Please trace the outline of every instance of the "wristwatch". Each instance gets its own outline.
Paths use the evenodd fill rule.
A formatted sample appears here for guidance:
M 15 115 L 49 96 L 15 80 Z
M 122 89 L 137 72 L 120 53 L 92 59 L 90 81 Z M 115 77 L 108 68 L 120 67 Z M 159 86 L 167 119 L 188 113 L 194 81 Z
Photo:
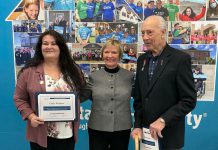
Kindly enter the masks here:
M 164 124 L 165 124 L 165 120 L 162 118 L 160 118 L 160 122 Z

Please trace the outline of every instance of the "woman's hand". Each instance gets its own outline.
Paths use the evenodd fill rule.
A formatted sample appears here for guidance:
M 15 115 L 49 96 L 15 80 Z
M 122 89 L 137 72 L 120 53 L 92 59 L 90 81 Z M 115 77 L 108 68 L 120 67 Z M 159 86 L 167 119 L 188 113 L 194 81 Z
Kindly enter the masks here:
M 33 127 L 37 127 L 42 124 L 44 124 L 44 120 L 40 118 L 33 113 L 29 115 L 28 118 L 31 122 L 31 126 Z

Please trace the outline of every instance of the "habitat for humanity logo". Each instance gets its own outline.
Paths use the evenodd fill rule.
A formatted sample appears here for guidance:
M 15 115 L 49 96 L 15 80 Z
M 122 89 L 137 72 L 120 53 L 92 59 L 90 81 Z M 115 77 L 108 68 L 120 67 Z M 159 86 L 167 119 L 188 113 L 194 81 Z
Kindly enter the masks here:
M 203 119 L 203 118 L 207 117 L 207 113 L 197 114 L 192 114 L 190 111 L 190 113 L 186 115 L 187 122 L 186 122 L 188 126 L 191 126 L 193 130 L 194 129 L 197 129 L 200 125 Z
M 207 117 L 207 113 L 198 114 L 190 112 L 190 113 L 186 115 L 186 121 L 187 125 L 191 127 L 193 129 L 197 129 L 200 125 L 204 119 L 205 118 Z M 90 109 L 85 109 L 85 108 L 81 106 L 80 109 L 80 113 L 81 111 L 80 116 L 81 121 L 80 128 L 82 130 L 86 130 L 87 128 L 87 122 L 89 119 L 89 118 L 91 111 Z M 134 118 L 134 113 L 131 113 L 133 120 Z
M 80 109 L 80 121 L 81 119 L 79 129 L 83 131 L 87 130 L 88 128 L 88 122 L 91 111 L 90 109 L 87 109 L 81 106 Z

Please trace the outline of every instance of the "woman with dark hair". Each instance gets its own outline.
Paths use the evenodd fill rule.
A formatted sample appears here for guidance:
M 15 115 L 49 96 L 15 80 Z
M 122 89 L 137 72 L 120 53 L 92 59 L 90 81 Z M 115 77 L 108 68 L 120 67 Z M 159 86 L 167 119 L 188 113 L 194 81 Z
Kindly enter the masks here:
M 109 39 L 102 48 L 101 54 L 105 64 L 104 68 L 96 71 L 92 73 L 89 77 L 89 81 L 86 86 L 83 90 L 81 98 L 81 101 L 89 99 L 93 100 L 92 101 L 91 112 L 88 124 L 89 144 L 89 150 L 127 150 L 129 142 L 131 128 L 132 126 L 130 106 L 130 101 L 132 88 L 133 78 L 133 73 L 120 67 L 118 63 L 121 59 L 122 53 L 121 45 L 119 41 L 113 39 Z
M 185 21 L 195 21 L 199 20 L 203 17 L 204 17 L 206 10 L 206 6 L 203 6 L 200 14 L 196 15 L 196 14 L 191 7 L 187 7 L 182 13 L 183 14 L 179 14 L 179 16 L 180 20 Z
M 46 122 L 41 118 L 37 117 L 36 102 L 36 92 L 74 92 L 79 93 L 81 88 L 85 85 L 84 78 L 82 72 L 79 67 L 72 58 L 64 39 L 60 34 L 52 30 L 50 30 L 43 33 L 39 38 L 36 48 L 35 56 L 24 66 L 19 73 L 16 87 L 14 95 L 14 101 L 16 106 L 22 117 L 22 119 L 27 121 L 27 131 L 26 135 L 27 139 L 30 143 L 31 150 L 70 150 L 74 149 L 75 143 L 77 140 L 77 135 L 79 124 L 79 120 L 74 122 Z M 77 104 L 79 108 L 79 99 Z M 79 109 L 78 110 L 78 117 L 79 119 Z

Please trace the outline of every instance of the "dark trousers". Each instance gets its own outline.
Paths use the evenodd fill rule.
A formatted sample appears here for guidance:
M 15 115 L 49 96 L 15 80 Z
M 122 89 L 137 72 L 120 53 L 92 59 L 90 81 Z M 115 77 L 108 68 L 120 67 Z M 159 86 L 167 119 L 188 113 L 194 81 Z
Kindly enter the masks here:
M 48 147 L 46 148 L 42 147 L 36 143 L 30 142 L 30 146 L 31 150 L 74 150 L 75 144 L 74 138 L 73 137 L 65 139 L 54 139 L 56 138 L 47 137 Z
M 110 132 L 99 131 L 95 130 L 89 128 L 88 130 L 89 138 L 89 146 L 90 150 L 128 150 L 128 147 L 130 135 L 131 130 L 130 129 L 126 130 Z

